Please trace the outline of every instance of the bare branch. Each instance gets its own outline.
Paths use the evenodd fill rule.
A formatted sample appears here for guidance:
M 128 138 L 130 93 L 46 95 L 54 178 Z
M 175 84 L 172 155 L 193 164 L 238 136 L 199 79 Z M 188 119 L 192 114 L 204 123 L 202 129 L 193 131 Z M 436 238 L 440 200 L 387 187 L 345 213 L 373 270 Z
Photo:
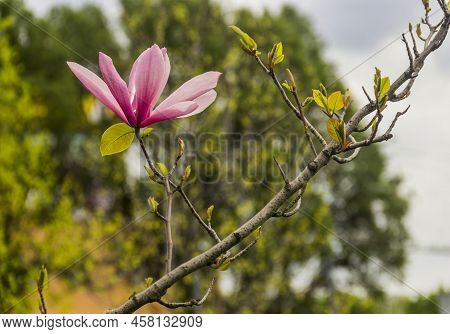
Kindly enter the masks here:
M 273 158 L 276 164 L 279 169 L 285 183 L 285 185 L 289 185 L 289 180 L 286 175 L 284 171 L 279 163 L 275 157 L 275 155 Z
M 258 239 L 259 238 L 256 238 L 248 245 L 243 249 L 240 251 L 235 255 L 230 258 L 230 263 L 234 262 L 236 260 L 246 253 L 247 252 L 257 243 Z
M 297 89 L 295 88 L 292 93 L 296 102 L 298 110 L 299 110 L 300 118 L 304 126 L 304 132 L 307 139 L 310 147 L 315 157 L 316 155 L 317 157 L 317 151 L 315 147 L 314 143 L 309 133 L 309 130 L 314 131 L 310 128 L 314 128 L 315 132 L 319 132 L 309 123 L 304 114 L 302 103 L 300 101 L 298 94 Z
M 205 294 L 201 299 L 195 299 L 187 302 L 175 303 L 166 302 L 162 300 L 157 300 L 156 302 L 166 307 L 166 308 L 173 309 L 184 307 L 188 307 L 199 306 L 203 304 L 205 302 L 212 290 L 216 279 L 217 278 L 213 277 Z
M 360 141 L 350 145 L 346 150 L 347 151 L 355 149 L 358 149 L 362 147 L 371 145 L 371 144 L 389 140 L 393 137 L 392 132 L 399 118 L 403 115 L 407 113 L 410 107 L 409 105 L 403 112 L 398 112 L 391 123 L 388 129 L 383 135 L 376 137 L 369 141 L 369 140 Z
M 414 61 L 408 41 L 406 39 L 405 34 L 402 34 L 402 40 L 405 44 L 405 45 L 407 52 L 410 64 L 410 69 L 412 75 L 414 72 Z
M 367 92 L 364 86 L 362 86 L 362 89 L 370 104 L 374 104 L 375 103 L 371 98 L 370 96 Z
M 350 156 L 346 157 L 335 157 L 338 159 L 333 159 L 340 164 L 344 164 L 348 163 L 352 161 L 359 155 L 361 148 L 356 148 L 355 150 Z M 349 137 L 354 144 L 356 141 L 353 136 L 350 135 Z

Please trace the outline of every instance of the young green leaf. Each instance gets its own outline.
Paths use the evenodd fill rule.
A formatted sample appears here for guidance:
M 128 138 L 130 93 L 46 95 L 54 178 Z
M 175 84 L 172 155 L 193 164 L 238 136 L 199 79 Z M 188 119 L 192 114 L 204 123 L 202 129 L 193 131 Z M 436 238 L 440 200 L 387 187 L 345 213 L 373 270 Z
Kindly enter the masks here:
M 36 279 L 37 287 L 38 291 L 42 293 L 42 292 L 47 284 L 48 284 L 48 275 L 46 267 L 43 265 L 42 265 L 39 271 L 38 278 Z
M 328 133 L 333 140 L 338 143 L 342 145 L 346 142 L 345 124 L 344 121 L 340 121 L 336 119 L 330 119 L 327 124 L 327 129 Z
M 325 86 L 321 83 L 319 85 L 320 90 L 324 96 L 328 96 L 327 90 Z
M 378 98 L 379 101 L 385 97 L 389 91 L 390 89 L 390 81 L 389 77 L 383 77 L 380 81 L 379 87 Z
M 117 123 L 108 128 L 103 134 L 101 138 L 100 147 L 100 151 L 103 156 L 116 154 L 126 150 L 130 146 L 133 141 L 135 134 L 135 130 L 124 123 Z
M 344 108 L 344 103 L 343 99 L 342 94 L 340 91 L 337 91 L 333 93 L 328 97 L 328 107 L 330 111 L 336 112 Z
M 322 108 L 326 109 L 327 107 L 327 101 L 325 97 L 320 90 L 313 90 L 313 98 L 317 105 Z
M 160 170 L 162 175 L 165 176 L 168 174 L 168 170 L 165 164 L 161 162 L 157 162 L 157 165 L 159 169 Z
M 214 205 L 212 205 L 208 207 L 207 212 L 207 221 L 210 222 L 211 222 L 213 210 L 214 210 Z
M 156 212 L 159 205 L 159 204 L 155 199 L 154 197 L 150 196 L 148 199 L 148 203 L 153 212 Z
M 149 287 L 153 282 L 153 278 L 151 277 L 147 277 L 145 280 L 146 287 Z
M 255 52 L 257 49 L 257 43 L 246 33 L 241 30 L 241 29 L 234 25 L 230 25 L 230 28 L 240 37 L 241 37 L 240 41 L 242 44 L 244 48 L 244 50 L 246 50 L 250 52 Z
M 282 84 L 283 87 L 287 90 L 291 92 L 293 91 L 293 88 L 289 85 L 287 81 L 284 81 Z
M 182 181 L 184 182 L 188 180 L 191 173 L 191 166 L 190 165 L 186 166 L 186 167 L 182 176 Z
M 226 271 L 229 267 L 231 263 L 231 260 L 228 258 L 220 264 L 217 269 L 221 271 Z
M 153 130 L 154 129 L 149 127 L 144 129 L 142 137 L 144 138 L 145 137 L 149 135 Z

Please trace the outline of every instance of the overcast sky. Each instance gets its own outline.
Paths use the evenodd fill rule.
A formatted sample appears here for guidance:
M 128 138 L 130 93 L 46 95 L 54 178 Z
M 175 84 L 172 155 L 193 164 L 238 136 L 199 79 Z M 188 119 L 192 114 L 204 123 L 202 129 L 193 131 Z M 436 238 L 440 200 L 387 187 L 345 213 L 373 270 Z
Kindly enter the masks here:
M 390 172 L 404 175 L 404 192 L 411 196 L 412 206 L 406 222 L 414 243 L 422 248 L 433 247 L 450 247 L 450 229 L 448 209 L 450 205 L 450 135 L 448 118 L 450 89 L 450 40 L 445 45 L 429 59 L 408 101 L 412 106 L 408 115 L 401 120 L 395 130 L 395 138 L 384 146 L 384 150 L 389 157 Z M 360 102 L 364 102 L 361 85 L 370 87 L 375 65 L 380 67 L 384 74 L 395 77 L 406 68 L 408 63 L 403 44 L 398 40 L 363 65 L 352 71 L 356 66 L 397 38 L 406 30 L 409 22 L 418 22 L 422 11 L 420 0 L 379 0 L 375 1 L 365 0 L 277 0 L 221 0 L 224 6 L 231 9 L 235 7 L 244 6 L 260 11 L 266 7 L 276 11 L 284 3 L 292 4 L 310 16 L 316 31 L 326 45 L 326 57 L 335 64 L 340 75 L 347 74 L 343 80 L 352 91 L 352 95 Z M 432 253 L 422 249 L 411 252 L 405 276 L 405 280 L 416 289 L 426 294 L 442 286 L 450 288 L 450 253 Z M 121 11 L 117 0 L 25 0 L 38 14 L 44 14 L 52 5 L 64 3 L 79 6 L 87 1 L 99 4 L 113 21 Z M 395 292 L 412 294 L 408 288 L 393 283 L 390 288 Z M 404 102 L 391 107 L 388 112 L 392 115 L 406 107 Z

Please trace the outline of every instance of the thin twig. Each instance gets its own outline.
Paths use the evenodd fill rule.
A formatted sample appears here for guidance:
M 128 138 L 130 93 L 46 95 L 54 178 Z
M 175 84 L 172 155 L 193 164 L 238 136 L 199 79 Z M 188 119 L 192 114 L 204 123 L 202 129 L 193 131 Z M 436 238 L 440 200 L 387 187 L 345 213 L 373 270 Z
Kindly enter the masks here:
M 286 185 L 289 185 L 289 180 L 286 175 L 284 171 L 279 163 L 275 157 L 275 155 L 273 158 L 278 168 L 279 169 L 284 181 Z
M 362 89 L 370 104 L 374 104 L 374 102 L 371 98 L 369 94 L 367 92 L 364 86 L 362 86 Z
M 242 256 L 243 255 L 257 243 L 258 239 L 256 238 L 248 245 L 243 249 L 236 254 L 234 256 L 230 257 L 230 263 L 234 262 L 236 260 Z
M 311 149 L 315 158 L 317 155 L 317 151 L 315 147 L 314 143 L 309 133 L 310 127 L 312 127 L 309 122 L 308 122 L 304 113 L 303 107 L 298 95 L 297 89 L 295 89 L 292 93 L 296 102 L 298 109 L 300 113 L 300 118 L 304 126 L 304 131 Z
M 371 141 L 367 140 L 362 141 L 351 144 L 345 151 L 347 151 L 360 148 L 362 147 L 371 145 L 371 144 L 389 140 L 393 137 L 392 132 L 397 122 L 400 117 L 407 113 L 410 108 L 410 106 L 409 106 L 402 112 L 397 112 L 396 116 L 394 118 L 389 127 L 384 134 L 374 138 Z
M 207 232 L 216 242 L 220 242 L 221 240 L 219 236 L 217 234 L 215 230 L 206 223 L 204 221 L 198 213 L 192 203 L 189 199 L 184 190 L 180 185 L 177 189 L 180 194 L 196 219 L 202 226 Z
M 39 309 L 42 315 L 43 314 L 47 314 L 47 311 L 46 304 L 43 292 L 41 289 L 38 289 L 39 296 L 40 300 Z
M 164 300 L 157 300 L 156 302 L 170 309 L 174 309 L 184 307 L 200 306 L 201 305 L 205 302 L 212 290 L 216 279 L 217 278 L 213 277 L 205 294 L 201 299 L 194 299 L 190 301 L 186 302 L 173 303 L 162 301 Z
M 169 181 L 170 179 L 170 173 L 164 178 L 164 186 L 166 194 L 167 200 L 167 208 L 165 221 L 166 233 L 166 273 L 170 272 L 172 268 L 173 244 L 171 228 L 172 206 L 173 198 L 173 194 L 171 190 Z

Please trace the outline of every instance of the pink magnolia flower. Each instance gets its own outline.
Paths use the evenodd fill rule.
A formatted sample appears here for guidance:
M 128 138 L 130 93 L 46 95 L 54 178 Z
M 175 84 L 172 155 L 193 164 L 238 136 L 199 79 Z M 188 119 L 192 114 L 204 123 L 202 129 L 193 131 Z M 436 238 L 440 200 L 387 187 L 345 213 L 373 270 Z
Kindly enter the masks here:
M 89 91 L 98 98 L 100 102 L 117 114 L 124 123 L 136 128 L 142 128 L 154 123 L 177 118 L 187 117 L 200 113 L 213 103 L 217 95 L 215 88 L 221 73 L 217 72 L 207 72 L 197 76 L 186 82 L 157 106 L 155 106 L 167 83 L 170 71 L 170 62 L 166 49 L 154 45 L 142 53 L 135 62 L 130 73 L 128 87 L 116 70 L 110 57 L 99 52 L 99 65 L 103 80 L 86 68 L 76 63 L 67 62 L 71 70 Z

